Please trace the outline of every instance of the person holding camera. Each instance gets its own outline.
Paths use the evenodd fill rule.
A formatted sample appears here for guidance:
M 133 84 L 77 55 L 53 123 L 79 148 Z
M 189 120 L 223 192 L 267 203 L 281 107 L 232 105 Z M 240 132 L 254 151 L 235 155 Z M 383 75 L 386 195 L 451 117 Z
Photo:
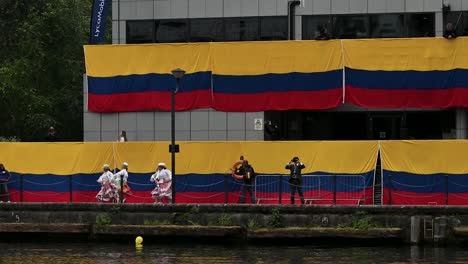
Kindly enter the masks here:
M 295 197 L 296 189 L 299 194 L 300 199 L 302 204 L 304 204 L 305 203 L 303 194 L 302 189 L 302 177 L 301 170 L 305 168 L 305 165 L 301 162 L 300 161 L 298 157 L 294 157 L 286 166 L 285 169 L 289 169 L 290 171 L 290 176 L 289 181 L 291 193 L 291 204 L 295 204 Z
M 246 199 L 247 191 L 250 195 L 252 205 L 256 203 L 255 195 L 252 189 L 254 185 L 255 172 L 253 168 L 248 161 L 243 159 L 243 156 L 241 156 L 241 160 L 237 161 L 233 166 L 231 170 L 233 177 L 237 179 L 242 181 L 241 190 L 241 194 L 240 198 L 239 203 L 244 204 Z M 242 167 L 236 168 L 237 165 L 241 165 Z

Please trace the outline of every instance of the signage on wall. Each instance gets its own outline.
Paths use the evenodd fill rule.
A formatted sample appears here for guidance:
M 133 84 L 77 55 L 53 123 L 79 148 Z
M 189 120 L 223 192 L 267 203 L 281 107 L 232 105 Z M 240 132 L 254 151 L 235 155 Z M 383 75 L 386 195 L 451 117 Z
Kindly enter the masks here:
M 255 118 L 257 119 L 254 119 L 254 130 L 263 130 L 263 119 L 259 118 Z

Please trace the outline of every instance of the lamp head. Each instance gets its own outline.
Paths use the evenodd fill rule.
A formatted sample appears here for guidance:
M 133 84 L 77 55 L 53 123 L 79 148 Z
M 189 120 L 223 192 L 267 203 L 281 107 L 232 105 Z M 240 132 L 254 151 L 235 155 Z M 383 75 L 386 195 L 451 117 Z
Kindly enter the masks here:
M 173 70 L 172 71 L 173 76 L 177 79 L 181 79 L 184 76 L 185 72 L 183 69 L 178 68 Z

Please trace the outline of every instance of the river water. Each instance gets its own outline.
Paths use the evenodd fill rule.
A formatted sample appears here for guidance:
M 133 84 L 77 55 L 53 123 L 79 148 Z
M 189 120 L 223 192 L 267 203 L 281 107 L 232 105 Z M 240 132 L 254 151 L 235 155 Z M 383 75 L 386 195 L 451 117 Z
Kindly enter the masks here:
M 238 245 L 179 245 L 175 244 L 165 245 L 160 244 L 144 245 L 143 249 L 136 249 L 134 245 L 130 244 L 68 243 L 63 244 L 53 243 L 0 243 L 0 264 L 7 264 L 33 264 L 88 263 L 111 263 L 140 264 L 157 263 L 188 263 L 192 264 L 225 263 L 323 263 L 331 264 L 338 263 L 468 263 L 468 248 L 458 247 L 441 248 L 401 246 L 396 247 L 388 246 L 383 247 L 323 246 L 266 246 L 250 245 L 246 246 Z

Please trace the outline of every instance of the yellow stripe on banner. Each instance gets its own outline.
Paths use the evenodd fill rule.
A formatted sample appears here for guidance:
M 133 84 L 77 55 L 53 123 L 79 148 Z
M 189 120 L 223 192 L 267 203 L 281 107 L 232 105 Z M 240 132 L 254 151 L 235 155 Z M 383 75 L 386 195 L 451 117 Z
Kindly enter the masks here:
M 294 156 L 299 156 L 306 167 L 305 172 L 319 171 L 333 173 L 344 173 L 357 174 L 369 172 L 375 169 L 378 145 L 377 141 L 342 141 L 324 142 L 180 142 L 180 153 L 176 154 L 176 174 L 199 174 L 230 173 L 230 169 L 234 162 L 243 154 L 257 172 L 272 174 L 288 174 L 284 167 Z M 117 153 L 117 159 L 120 164 L 126 160 L 130 166 L 130 171 L 142 173 L 155 170 L 158 162 L 165 162 L 170 170 L 170 154 L 168 150 L 169 143 L 121 143 L 116 145 Z
M 188 73 L 202 72 L 210 70 L 210 43 L 192 43 L 190 44 L 168 44 L 126 45 L 98 45 L 84 46 L 86 65 L 86 72 L 88 76 L 97 77 L 103 77 L 122 76 L 136 74 L 147 74 L 151 73 L 164 74 L 171 74 L 171 71 L 176 68 L 182 68 Z
M 343 40 L 343 44 L 345 60 L 345 67 L 362 70 L 403 71 L 407 71 L 411 70 L 420 71 L 448 70 L 457 69 L 468 69 L 468 38 L 458 38 L 454 40 L 449 40 L 442 38 L 415 38 L 411 39 L 378 39 L 356 40 Z
M 256 75 L 273 73 L 274 74 L 292 73 L 293 72 L 306 73 L 323 72 L 342 69 L 341 45 L 339 40 L 332 40 L 328 41 L 284 41 L 262 42 L 238 42 L 212 43 L 213 74 L 226 75 Z
M 80 173 L 94 173 L 101 172 L 104 163 L 112 164 L 112 143 L 0 143 L 0 163 L 4 164 L 7 170 L 25 174 L 43 174 L 70 175 Z
M 378 145 L 377 141 L 321 141 L 319 142 L 180 142 L 180 152 L 176 156 L 176 174 L 201 174 L 230 173 L 230 168 L 240 155 L 244 155 L 250 162 L 256 171 L 260 173 L 277 174 L 288 174 L 284 167 L 294 156 L 299 156 L 306 167 L 305 172 L 322 171 L 320 172 L 359 174 L 371 171 L 375 168 Z M 149 173 L 154 172 L 158 163 L 163 161 L 171 170 L 171 162 L 169 150 L 169 142 L 137 142 L 111 143 L 1 143 L 0 162 L 5 164 L 7 169 L 18 173 L 68 175 L 83 173 L 97 173 L 102 171 L 102 166 L 105 162 L 113 168 L 120 168 L 123 162 L 129 163 L 129 173 Z
M 468 163 L 466 160 L 468 156 L 468 141 L 464 140 L 449 140 L 437 141 L 385 141 L 381 142 L 381 149 L 382 165 L 385 170 L 418 174 L 434 174 L 438 173 L 459 174 L 468 174 Z

